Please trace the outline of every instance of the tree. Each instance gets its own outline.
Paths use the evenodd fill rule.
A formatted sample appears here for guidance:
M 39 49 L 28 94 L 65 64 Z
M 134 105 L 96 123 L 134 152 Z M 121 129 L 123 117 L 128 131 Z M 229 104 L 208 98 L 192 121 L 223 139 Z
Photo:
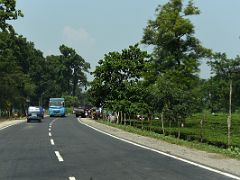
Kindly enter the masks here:
M 105 55 L 104 59 L 99 61 L 99 65 L 93 73 L 95 78 L 91 84 L 91 87 L 88 92 L 91 95 L 93 103 L 97 106 L 102 106 L 107 107 L 118 112 L 126 113 L 128 108 L 133 101 L 134 97 L 134 93 L 128 93 L 134 89 L 130 89 L 136 85 L 141 78 L 146 61 L 148 57 L 146 52 L 143 52 L 139 49 L 137 44 L 133 46 L 131 46 L 127 49 L 122 50 L 122 52 L 111 52 Z
M 162 112 L 164 109 L 166 117 L 170 113 L 173 117 L 167 117 L 173 121 L 176 120 L 181 123 L 186 116 L 194 112 L 192 107 L 195 97 L 194 92 L 195 86 L 199 81 L 198 75 L 200 62 L 199 62 L 201 58 L 210 56 L 211 51 L 203 47 L 198 39 L 194 37 L 194 26 L 188 18 L 193 15 L 198 15 L 200 12 L 198 8 L 194 6 L 193 1 L 190 0 L 185 7 L 182 0 L 171 0 L 163 6 L 159 6 L 156 10 L 156 16 L 155 20 L 149 20 L 147 26 L 144 30 L 144 33 L 142 43 L 153 46 L 152 60 L 148 64 L 150 69 L 148 70 L 149 74 L 145 73 L 146 80 L 151 82 L 148 84 L 153 84 L 153 104 L 156 104 L 155 108 Z M 158 98 L 159 102 L 155 102 Z M 196 102 L 195 107 L 198 106 Z
M 157 74 L 164 73 L 169 69 L 175 70 L 182 71 L 185 77 L 191 78 L 193 75 L 199 71 L 199 59 L 205 56 L 210 51 L 202 47 L 199 40 L 194 37 L 194 27 L 190 20 L 186 18 L 192 15 L 196 15 L 200 13 L 199 9 L 193 5 L 193 1 L 189 1 L 188 5 L 184 9 L 183 5 L 182 0 L 171 0 L 163 6 L 159 6 L 156 10 L 156 19 L 149 21 L 147 26 L 144 30 L 144 34 L 143 38 L 142 43 L 149 45 L 153 45 L 154 49 L 153 55 L 154 57 L 154 63 L 156 67 Z
M 5 21 L 11 20 L 15 20 L 19 17 L 23 17 L 23 12 L 22 14 L 21 10 L 16 10 L 16 0 L 1 0 L 0 3 L 0 29 L 3 31 L 9 31 L 14 32 L 14 30 L 12 26 Z
M 33 85 L 31 77 L 28 71 L 24 71 L 25 64 L 29 64 L 27 57 L 31 57 L 31 54 L 29 52 L 28 43 L 20 36 L 7 32 L 0 32 L 0 50 L 1 48 L 0 55 L 0 81 L 1 85 L 0 96 L 0 104 L 2 110 L 6 110 L 10 112 L 10 115 L 13 108 L 21 109 L 24 114 L 24 108 L 25 101 L 27 97 L 33 95 L 35 88 L 34 83 Z M 22 44 L 18 42 L 22 41 L 22 39 L 25 43 Z M 27 51 L 23 52 L 21 48 Z
M 88 83 L 86 75 L 90 67 L 90 64 L 85 61 L 81 56 L 77 54 L 75 50 L 71 48 L 64 45 L 61 45 L 59 48 L 61 55 L 57 56 L 53 55 L 49 56 L 46 57 L 46 67 L 47 71 L 44 77 L 45 81 L 45 85 L 47 85 L 47 89 L 44 91 L 47 92 L 47 97 L 45 98 L 54 97 L 70 96 L 74 99 L 77 95 L 79 99 L 80 99 L 82 95 L 81 93 L 82 89 L 81 88 L 85 86 L 86 87 Z
M 75 50 L 64 45 L 60 45 L 59 49 L 62 55 L 60 57 L 61 61 L 65 66 L 63 73 L 64 73 L 64 81 L 66 82 L 67 86 L 68 93 L 73 95 L 74 97 L 76 94 L 76 92 L 77 86 L 81 85 L 82 86 L 86 86 L 87 84 L 87 79 L 85 73 L 88 72 L 89 68 L 90 68 L 90 64 L 86 62 L 85 61 L 81 56 L 77 54 Z
M 185 118 L 189 115 L 195 110 L 194 106 L 195 102 L 196 104 L 194 96 L 190 94 L 192 92 L 188 91 L 184 91 L 181 85 L 177 85 L 174 81 L 171 80 L 171 75 L 169 78 L 167 74 L 165 74 L 165 75 L 161 77 L 161 76 L 157 79 L 156 83 L 151 86 L 151 94 L 153 98 L 152 102 L 153 108 L 162 114 L 164 114 L 164 117 L 168 120 L 170 125 L 173 122 L 177 124 L 179 129 L 178 134 L 179 139 L 180 137 L 180 129 L 181 127 L 184 123 Z
M 233 82 L 235 75 L 234 77 L 234 73 L 239 73 L 240 71 L 240 58 L 239 56 L 234 59 L 228 59 L 225 53 L 215 53 L 213 57 L 214 60 L 209 62 L 213 71 L 216 75 L 220 77 L 229 83 L 229 114 L 227 119 L 228 135 L 228 146 L 232 145 L 231 144 L 231 126 L 232 108 L 232 98 Z

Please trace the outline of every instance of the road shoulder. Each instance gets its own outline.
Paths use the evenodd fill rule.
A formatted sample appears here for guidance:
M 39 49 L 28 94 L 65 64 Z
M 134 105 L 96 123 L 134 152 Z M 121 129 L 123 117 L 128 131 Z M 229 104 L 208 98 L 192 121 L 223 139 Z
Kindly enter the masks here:
M 1 130 L 14 125 L 25 122 L 25 120 L 7 120 L 5 121 L 0 121 L 0 130 Z
M 160 140 L 131 133 L 112 127 L 99 123 L 96 121 L 87 118 L 83 118 L 79 120 L 79 121 L 84 124 L 91 126 L 97 129 L 105 132 L 117 137 L 136 143 L 156 150 L 164 152 L 168 154 L 172 155 L 194 162 L 213 168 L 221 171 L 230 173 L 235 175 L 240 176 L 240 161 L 235 159 L 230 158 L 214 153 L 209 153 L 204 151 L 196 150 L 181 146 L 173 144 L 168 143 Z

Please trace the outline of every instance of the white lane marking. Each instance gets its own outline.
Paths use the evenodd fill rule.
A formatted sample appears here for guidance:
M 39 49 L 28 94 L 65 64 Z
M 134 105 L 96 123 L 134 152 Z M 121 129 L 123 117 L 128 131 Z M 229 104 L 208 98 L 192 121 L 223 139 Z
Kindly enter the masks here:
M 76 178 L 72 176 L 73 177 L 69 177 L 69 180 L 76 180 Z
M 55 155 L 57 156 L 59 162 L 63 162 L 64 161 L 62 157 L 58 151 L 55 151 Z
M 240 177 L 237 176 L 229 173 L 225 172 L 203 165 L 193 162 L 189 160 L 184 159 L 170 154 L 168 154 L 159 150 L 154 149 L 146 146 L 135 143 L 125 139 L 123 139 L 108 133 L 97 129 L 89 125 L 85 124 L 78 119 L 78 121 L 82 124 L 99 132 L 114 138 L 139 147 L 155 152 L 172 158 L 175 159 L 179 160 L 192 165 L 208 170 L 222 175 L 225 176 L 238 180 L 240 180 Z
M 17 125 L 24 122 L 23 120 L 23 122 L 19 122 L 5 126 L 1 128 L 0 129 L 1 130 L 5 129 L 12 126 Z
M 51 128 L 49 128 L 49 131 L 51 131 Z
M 52 135 L 50 131 L 49 133 L 49 137 L 53 136 Z
M 55 145 L 54 140 L 52 139 L 50 139 L 51 145 Z

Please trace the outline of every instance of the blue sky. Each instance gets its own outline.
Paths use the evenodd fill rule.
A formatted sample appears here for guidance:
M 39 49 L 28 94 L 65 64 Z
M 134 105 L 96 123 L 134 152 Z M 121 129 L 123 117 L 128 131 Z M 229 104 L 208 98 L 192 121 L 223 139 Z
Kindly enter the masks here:
M 143 35 L 143 30 L 146 26 L 149 19 L 153 19 L 156 7 L 167 2 L 166 0 L 74 0 L 37 0 L 31 1 L 21 0 L 17 0 L 17 8 L 23 10 L 24 17 L 12 22 L 17 32 L 28 38 L 28 40 L 34 42 L 36 47 L 45 53 L 43 55 L 59 54 L 58 47 L 62 44 L 72 47 L 87 61 L 91 64 L 92 70 L 94 70 L 97 63 L 105 54 L 111 51 L 119 51 L 140 41 Z M 194 0 L 195 4 L 200 8 L 202 14 L 191 18 L 196 28 L 196 36 L 202 43 L 206 47 L 219 52 L 226 52 L 229 57 L 233 58 L 240 53 L 240 25 L 239 21 L 240 13 L 239 9 L 240 5 L 240 0 Z M 204 78 L 208 78 L 210 74 L 210 70 L 204 63 L 201 67 L 200 77 Z

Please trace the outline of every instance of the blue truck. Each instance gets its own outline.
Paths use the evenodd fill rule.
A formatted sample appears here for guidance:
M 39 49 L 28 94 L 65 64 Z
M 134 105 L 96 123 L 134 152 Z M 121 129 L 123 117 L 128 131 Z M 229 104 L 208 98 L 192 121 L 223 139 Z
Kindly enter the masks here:
M 48 112 L 50 117 L 54 117 L 57 116 L 64 117 L 65 115 L 65 105 L 64 98 L 50 98 L 49 101 L 49 107 Z

